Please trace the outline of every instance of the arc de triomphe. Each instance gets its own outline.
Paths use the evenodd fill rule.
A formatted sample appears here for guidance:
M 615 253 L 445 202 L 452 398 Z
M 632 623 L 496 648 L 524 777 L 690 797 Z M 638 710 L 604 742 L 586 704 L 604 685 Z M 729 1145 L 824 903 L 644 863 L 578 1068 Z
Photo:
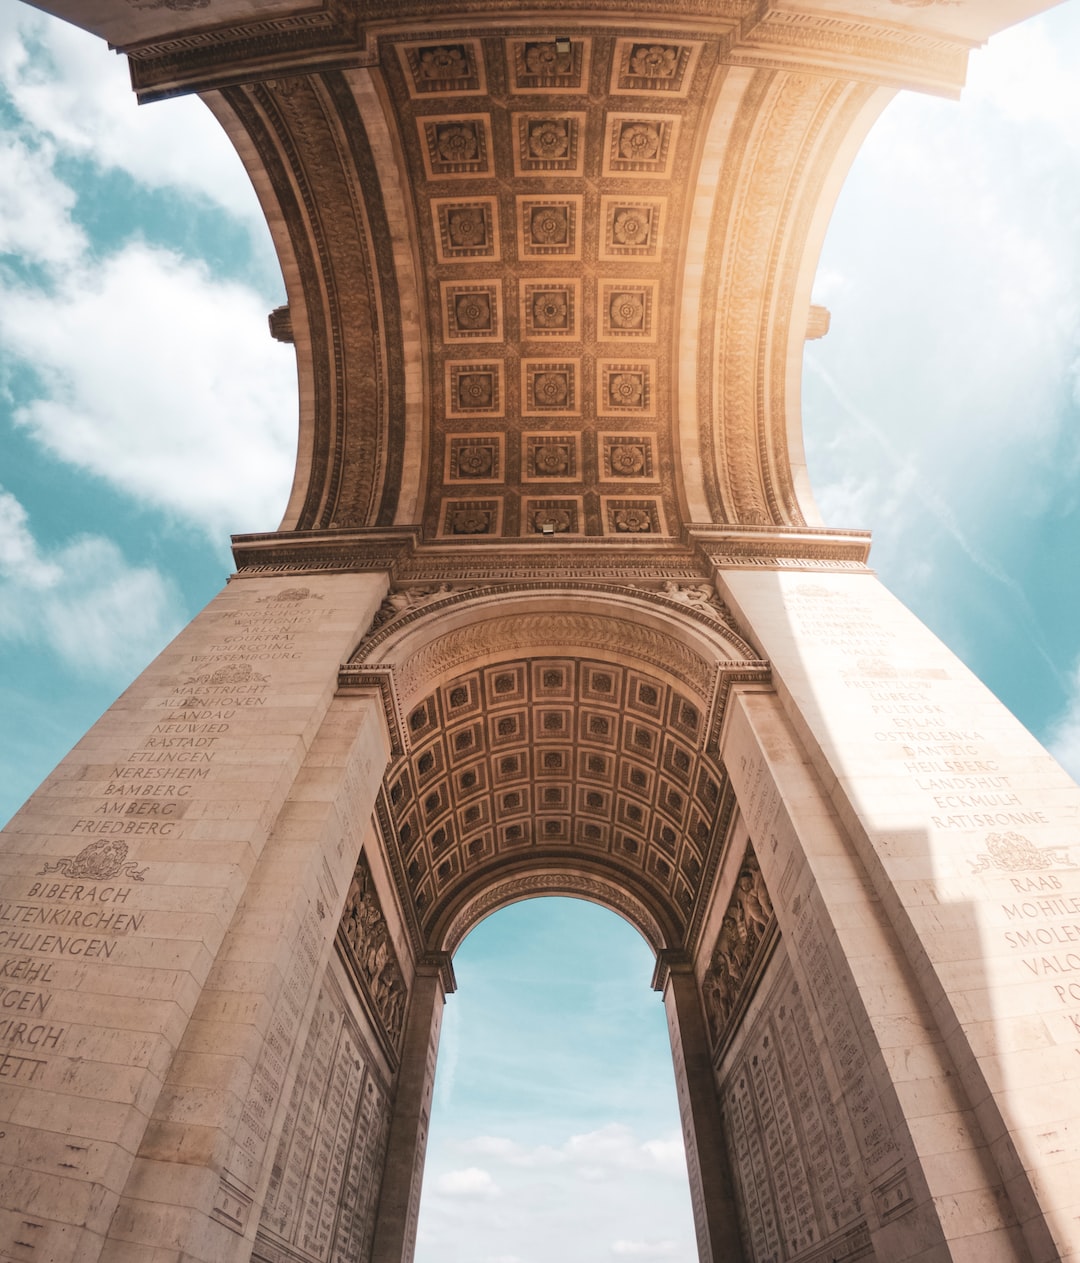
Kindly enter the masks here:
M 1080 1255 L 1080 791 L 1002 706 L 881 586 L 867 565 L 868 536 L 821 526 L 805 481 L 798 414 L 803 342 L 828 327 L 809 290 L 831 205 L 860 139 L 897 88 L 956 93 L 971 49 L 1045 0 L 564 0 L 539 8 L 485 0 L 435 6 L 411 0 L 51 0 L 46 6 L 124 51 L 141 100 L 198 91 L 243 156 L 272 229 L 289 293 L 270 330 L 296 347 L 301 438 L 293 495 L 279 530 L 235 539 L 236 576 L 79 743 L 5 830 L 0 935 L 0 1258 L 58 1263 L 410 1263 L 440 1022 L 456 947 L 479 919 L 514 900 L 557 892 L 597 901 L 626 917 L 651 944 L 668 1017 L 702 1261 L 1051 1261 Z

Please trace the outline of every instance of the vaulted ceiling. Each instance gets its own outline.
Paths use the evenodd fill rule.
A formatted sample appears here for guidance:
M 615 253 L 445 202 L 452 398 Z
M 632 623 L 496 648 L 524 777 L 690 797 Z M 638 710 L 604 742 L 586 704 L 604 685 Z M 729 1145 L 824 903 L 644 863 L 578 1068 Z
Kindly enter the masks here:
M 199 90 L 231 135 L 261 197 L 282 262 L 289 303 L 273 320 L 275 335 L 295 343 L 300 384 L 300 446 L 296 481 L 283 529 L 304 532 L 406 527 L 434 546 L 556 540 L 601 543 L 675 540 L 693 526 L 797 527 L 816 520 L 800 457 L 799 380 L 815 259 L 836 192 L 859 141 L 896 86 L 955 93 L 963 80 L 968 50 L 992 31 L 1045 6 L 1043 0 L 663 0 L 522 8 L 502 0 L 463 0 L 438 6 L 414 0 L 290 0 L 101 0 L 90 10 L 76 0 L 52 0 L 50 8 L 97 31 L 126 53 L 142 100 Z

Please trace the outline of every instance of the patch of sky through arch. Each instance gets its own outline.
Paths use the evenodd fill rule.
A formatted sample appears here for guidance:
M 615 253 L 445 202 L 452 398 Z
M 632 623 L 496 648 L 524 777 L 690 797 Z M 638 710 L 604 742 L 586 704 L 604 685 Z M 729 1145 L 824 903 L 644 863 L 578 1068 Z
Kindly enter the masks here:
M 649 987 L 655 959 L 638 932 L 614 913 L 582 900 L 542 897 L 515 904 L 482 921 L 463 942 L 453 961 L 459 987 L 445 1008 L 415 1263 L 587 1263 L 623 1257 L 692 1263 L 698 1258 L 663 1000 Z

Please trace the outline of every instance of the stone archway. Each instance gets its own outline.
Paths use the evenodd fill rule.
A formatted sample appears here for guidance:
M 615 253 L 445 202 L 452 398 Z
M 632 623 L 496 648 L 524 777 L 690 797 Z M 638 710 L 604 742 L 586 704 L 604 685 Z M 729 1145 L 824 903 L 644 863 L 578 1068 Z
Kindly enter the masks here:
M 714 1099 L 703 1074 L 709 1055 L 696 982 L 672 980 L 673 962 L 688 970 L 727 840 L 734 804 L 714 748 L 725 699 L 734 680 L 765 682 L 768 674 L 709 585 L 666 582 L 657 591 L 610 584 L 501 586 L 393 592 L 340 678 L 343 690 L 379 688 L 396 736 L 380 799 L 380 838 L 399 887 L 403 913 L 422 955 L 443 963 L 475 922 L 494 909 L 529 895 L 571 893 L 589 898 L 623 915 L 642 932 L 657 957 L 657 983 L 665 992 L 703 1258 L 739 1249 Z M 404 1044 L 425 1061 L 410 1078 L 411 1100 L 399 1097 L 393 1131 L 374 1259 L 397 1258 L 415 1229 L 440 1007 L 439 987 L 433 981 L 424 993 L 429 1008 L 413 1008 Z

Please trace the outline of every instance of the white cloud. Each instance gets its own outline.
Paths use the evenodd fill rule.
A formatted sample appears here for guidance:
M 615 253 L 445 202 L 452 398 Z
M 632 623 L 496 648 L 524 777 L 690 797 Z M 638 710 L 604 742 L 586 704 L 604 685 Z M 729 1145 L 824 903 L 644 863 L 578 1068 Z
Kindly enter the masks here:
M 1060 30 L 1069 17 L 1065 14 L 1054 14 L 1054 25 L 1059 34 L 1057 39 L 1050 38 L 1045 21 L 1028 22 L 991 41 L 987 53 L 973 55 L 964 100 L 993 107 L 1004 119 L 1027 123 L 1036 122 L 1060 141 L 1080 153 L 1080 137 L 1073 123 L 1080 113 L 1080 85 L 1071 62 L 1063 60 Z
M 238 157 L 212 114 L 197 97 L 186 97 L 138 107 L 130 83 L 126 59 L 109 50 L 105 42 L 69 24 L 47 18 L 23 5 L 9 5 L 6 20 L 0 23 L 0 69 L 17 110 L 31 127 L 47 136 L 68 153 L 88 158 L 103 168 L 118 168 L 150 187 L 173 187 L 204 197 L 234 215 L 261 226 L 261 213 Z
M 183 626 L 179 599 L 172 585 L 153 567 L 130 567 L 115 543 L 100 536 L 85 534 L 52 551 L 42 549 L 32 534 L 24 507 L 9 493 L 0 489 L 0 639 L 21 643 L 43 643 L 71 669 L 80 674 L 101 674 L 121 681 L 137 671 Z
M 523 1167 L 554 1166 L 563 1161 L 563 1151 L 555 1147 L 543 1145 L 530 1147 L 504 1137 L 490 1136 L 481 1136 L 463 1143 L 460 1147 L 466 1152 L 496 1158 L 512 1166 Z
M 58 175 L 56 160 L 64 153 L 90 153 L 103 165 L 120 165 L 145 182 L 178 183 L 188 195 L 201 180 L 216 189 L 247 181 L 227 140 L 200 104 L 199 123 L 171 131 L 138 112 L 124 83 L 124 64 L 84 33 L 18 6 L 17 17 L 0 20 L 0 66 L 24 122 L 0 142 L 0 249 L 40 267 L 32 281 L 0 269 L 0 340 L 7 358 L 31 370 L 38 387 L 28 399 L 23 391 L 14 417 L 52 454 L 107 481 L 142 503 L 174 514 L 204 528 L 217 544 L 228 531 L 274 529 L 286 503 L 293 470 L 296 426 L 295 357 L 270 338 L 266 324 L 267 301 L 248 285 L 214 278 L 205 265 L 135 240 L 105 257 L 98 256 L 72 218 L 77 192 Z M 27 29 L 47 50 L 28 54 Z M 226 154 L 233 171 L 222 171 L 216 154 Z
M 1072 124 L 1080 105 L 1080 85 L 1068 58 L 1037 23 L 1005 33 L 973 57 L 969 88 L 960 106 L 901 94 L 870 133 L 840 199 L 815 288 L 833 312 L 830 334 L 807 347 L 803 392 L 808 467 L 823 520 L 830 526 L 871 528 L 875 536 L 871 562 L 895 591 L 969 659 L 976 636 L 966 637 L 956 591 L 994 594 L 1055 673 L 1030 593 L 1039 593 L 1040 566 L 1021 561 L 1023 536 L 1038 537 L 1037 521 L 1067 516 L 1080 452 L 1071 418 L 1080 395 L 1080 302 L 1074 279 L 1080 272 L 1080 182 L 1076 177 L 1080 135 Z M 1001 522 L 1016 522 L 1006 537 Z
M 72 221 L 70 213 L 76 201 L 74 191 L 54 175 L 55 147 L 47 143 L 34 148 L 9 132 L 0 137 L 0 254 L 20 255 L 27 262 L 61 265 L 73 262 L 86 248 L 86 236 Z
M 972 57 L 971 84 L 961 105 L 901 93 L 870 133 L 841 197 L 815 289 L 833 309 L 833 328 L 823 341 L 811 344 L 808 355 L 827 367 L 863 412 L 873 413 L 910 456 L 923 484 L 949 486 L 968 514 L 1000 512 L 1001 496 L 1021 501 L 1019 467 L 1033 471 L 1061 425 L 1063 398 L 1077 381 L 1080 320 L 1075 278 L 1080 267 L 1080 242 L 1074 229 L 1080 212 L 1080 188 L 1075 177 L 1080 141 L 1074 120 L 1080 110 L 1080 81 L 1037 23 L 1007 32 Z M 835 458 L 850 451 L 865 471 L 885 482 L 894 463 L 867 435 L 845 443 L 845 420 L 826 397 L 808 428 L 815 464 L 829 484 L 841 481 Z M 909 505 L 902 521 L 881 513 L 879 530 L 904 535 L 921 507 Z
M 622 1124 L 611 1123 L 595 1131 L 571 1137 L 565 1148 L 567 1159 L 572 1162 L 608 1172 L 630 1169 L 663 1172 L 669 1175 L 686 1177 L 685 1151 L 682 1139 L 678 1137 L 638 1141 L 632 1129 Z
M 481 1168 L 471 1167 L 443 1173 L 436 1181 L 436 1192 L 449 1196 L 475 1198 L 491 1198 L 500 1196 L 501 1191 L 489 1172 Z
M 678 1248 L 675 1242 L 670 1240 L 652 1241 L 619 1239 L 612 1243 L 611 1253 L 617 1256 L 641 1258 L 669 1258 L 677 1253 Z
M 25 588 L 38 589 L 52 587 L 62 576 L 62 570 L 54 563 L 46 562 L 40 553 L 30 529 L 26 510 L 16 498 L 8 492 L 0 490 L 0 578 Z M 14 614 L 14 610 L 7 610 L 8 618 Z
M 417 1252 L 418 1263 L 468 1263 L 479 1258 L 509 1256 L 519 1263 L 543 1263 L 555 1257 L 574 1263 L 614 1256 L 692 1263 L 696 1250 L 683 1143 L 678 1132 L 642 1140 L 625 1124 L 615 1123 L 567 1137 L 562 1143 L 530 1144 L 491 1134 L 437 1147 L 452 1149 L 460 1166 L 442 1173 L 434 1168 L 430 1174 L 432 1196 L 422 1197 Z
M 203 526 L 217 541 L 225 531 L 274 529 L 287 499 L 295 447 L 295 366 L 291 352 L 269 339 L 263 301 L 246 285 L 213 279 L 204 266 L 136 242 L 95 265 L 88 260 L 59 272 L 52 293 L 10 283 L 0 305 L 0 334 L 10 353 L 33 367 L 43 388 L 15 416 L 49 452 L 102 478 L 143 503 L 171 512 Z
M 639 1141 L 632 1129 L 624 1124 L 610 1123 L 594 1131 L 572 1135 L 560 1146 L 543 1145 L 527 1146 L 503 1137 L 481 1135 L 460 1146 L 464 1152 L 486 1156 L 501 1161 L 511 1167 L 538 1169 L 570 1166 L 585 1178 L 592 1180 L 609 1178 L 619 1171 L 633 1170 L 658 1172 L 685 1179 L 686 1170 L 684 1142 L 679 1134 Z

